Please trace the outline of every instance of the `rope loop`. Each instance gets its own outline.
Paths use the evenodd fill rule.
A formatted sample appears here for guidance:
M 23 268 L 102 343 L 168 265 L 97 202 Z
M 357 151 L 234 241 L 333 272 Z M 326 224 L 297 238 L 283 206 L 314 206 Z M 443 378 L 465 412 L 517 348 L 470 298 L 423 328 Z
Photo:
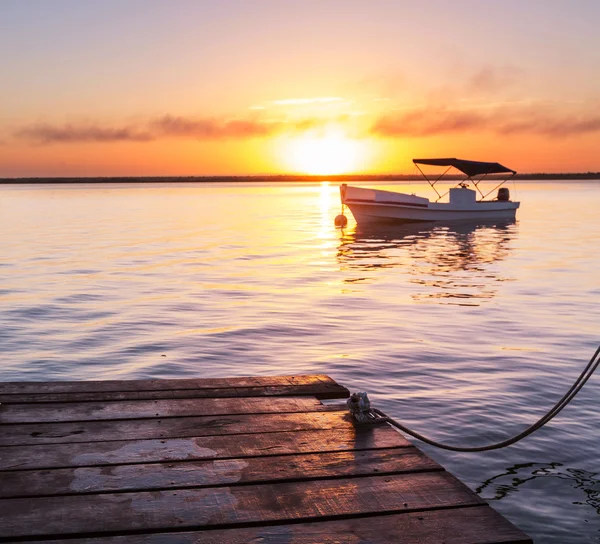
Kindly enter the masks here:
M 474 447 L 461 447 L 441 443 L 426 437 L 410 429 L 377 409 L 372 409 L 366 392 L 353 393 L 347 401 L 347 405 L 352 415 L 356 421 L 363 424 L 382 423 L 386 422 L 409 435 L 430 445 L 447 450 L 461 452 L 483 452 L 503 448 L 513 444 L 532 434 L 550 421 L 564 409 L 575 397 L 600 365 L 600 345 L 586 366 L 574 383 L 558 402 L 542 417 L 519 434 L 505 440 L 492 444 Z
M 362 424 L 370 424 L 384 422 L 388 419 L 386 418 L 381 418 L 372 410 L 370 401 L 366 392 L 357 392 L 352 394 L 346 403 L 351 414 L 356 421 Z

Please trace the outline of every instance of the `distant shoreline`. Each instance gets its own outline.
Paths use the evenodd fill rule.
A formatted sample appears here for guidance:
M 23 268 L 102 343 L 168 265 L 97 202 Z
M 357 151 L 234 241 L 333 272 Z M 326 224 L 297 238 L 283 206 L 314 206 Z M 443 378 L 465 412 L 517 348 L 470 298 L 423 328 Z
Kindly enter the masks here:
M 13 178 L 0 178 L 0 184 L 40 184 L 127 183 L 203 183 L 226 182 L 270 182 L 274 183 L 283 182 L 363 182 L 424 181 L 420 175 L 411 174 L 363 175 L 349 174 L 345 175 L 323 176 L 319 175 L 293 175 L 209 176 L 142 176 L 128 177 L 124 176 L 102 177 L 35 177 Z M 600 180 L 600 172 L 588 172 L 586 173 L 544 173 L 518 174 L 512 179 L 517 180 Z M 464 178 L 455 174 L 443 177 L 448 180 L 459 180 Z M 489 180 L 497 180 L 499 177 L 490 177 Z

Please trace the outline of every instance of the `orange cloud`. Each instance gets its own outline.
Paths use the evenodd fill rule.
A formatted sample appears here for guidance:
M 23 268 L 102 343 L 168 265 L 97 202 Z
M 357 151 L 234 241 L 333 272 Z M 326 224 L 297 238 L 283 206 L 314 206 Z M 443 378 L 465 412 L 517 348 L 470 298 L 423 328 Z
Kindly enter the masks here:
M 494 108 L 479 108 L 473 109 L 453 108 L 422 108 L 391 115 L 386 115 L 377 119 L 371 129 L 372 134 L 383 137 L 423 137 L 462 133 L 490 132 L 501 135 L 516 134 L 532 134 L 556 138 L 600 132 L 600 113 L 582 113 L 556 112 L 542 106 L 520 107 L 499 107 Z
M 384 116 L 380 117 L 373 125 L 372 132 L 378 136 L 389 137 L 403 136 L 420 137 L 431 136 L 448 133 L 473 131 L 475 129 L 485 129 L 488 124 L 488 119 L 479 112 L 465 111 L 435 111 L 423 108 L 418 110 L 408 111 L 401 114 Z
M 228 139 L 245 140 L 320 131 L 324 131 L 333 124 L 353 133 L 353 137 L 362 138 L 370 135 L 384 138 L 407 137 L 427 137 L 454 134 L 475 134 L 484 132 L 501 135 L 540 135 L 552 138 L 559 138 L 600 132 L 600 112 L 597 107 L 587 111 L 569 111 L 567 104 L 560 110 L 556 104 L 498 103 L 492 106 L 466 107 L 439 106 L 435 107 L 421 107 L 399 111 L 378 117 L 369 125 L 367 120 L 358 122 L 350 115 L 340 115 L 333 117 L 308 117 L 291 120 L 286 118 L 270 119 L 259 117 L 237 118 L 204 118 L 168 115 L 143 121 L 136 124 L 109 126 L 89 122 L 77 124 L 72 123 L 62 124 L 39 123 L 19 128 L 12 134 L 17 138 L 41 144 L 64 143 L 104 143 L 128 141 L 137 142 L 147 142 L 171 138 L 215 141 Z
M 276 100 L 272 101 L 272 104 L 282 106 L 296 105 L 317 104 L 321 103 L 342 102 L 345 100 L 339 97 L 315 97 L 313 98 L 295 98 Z
M 284 119 L 274 120 L 256 118 L 240 119 L 218 119 L 165 115 L 141 123 L 137 126 L 106 126 L 92 123 L 72 124 L 58 124 L 40 123 L 22 127 L 12 132 L 15 137 L 41 144 L 64 143 L 102 143 L 128 141 L 143 142 L 169 138 L 174 138 L 204 140 L 264 138 L 284 133 L 295 133 L 324 128 L 331 122 L 342 123 L 348 119 L 342 115 L 332 119 L 320 118 L 311 118 L 289 121 Z
M 14 134 L 18 138 L 25 139 L 44 144 L 53 143 L 74 143 L 93 142 L 97 143 L 106 142 L 133 141 L 143 142 L 153 140 L 153 135 L 146 130 L 138 128 L 125 126 L 121 127 L 103 127 L 93 124 L 83 124 L 79 125 L 67 124 L 59 126 L 45 123 L 40 123 L 18 129 Z
M 166 115 L 149 123 L 156 135 L 201 139 L 217 139 L 232 138 L 239 139 L 268 136 L 280 130 L 282 123 L 257 120 L 248 120 L 240 119 L 236 120 L 198 119 L 176 116 Z

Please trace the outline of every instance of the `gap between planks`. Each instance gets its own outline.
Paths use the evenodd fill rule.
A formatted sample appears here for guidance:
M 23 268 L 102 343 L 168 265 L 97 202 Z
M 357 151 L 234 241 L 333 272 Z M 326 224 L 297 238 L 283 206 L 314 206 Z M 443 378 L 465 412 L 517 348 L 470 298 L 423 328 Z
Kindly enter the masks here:
M 387 544 L 398 542 L 414 544 L 463 544 L 470 542 L 481 544 L 531 544 L 531 540 L 513 525 L 488 506 L 481 505 L 410 513 L 365 515 L 339 520 L 328 520 L 316 522 L 276 523 L 245 528 L 218 529 L 190 532 L 170 532 L 121 536 L 88 538 L 69 540 L 70 544 L 181 544 L 246 544 L 252 542 L 299 544 L 354 544 L 358 543 Z M 50 540 L 47 544 L 65 544 L 64 540 Z
M 81 495 L 164 490 L 169 489 L 194 489 L 278 482 L 297 482 L 301 481 L 360 477 L 370 475 L 392 475 L 445 470 L 415 447 L 396 447 L 387 449 L 334 452 L 316 452 L 286 455 L 245 458 L 194 460 L 161 463 L 127 464 L 99 467 L 73 467 L 64 469 L 19 471 L 5 472 L 2 476 L 3 485 L 0 489 L 0 499 L 52 496 Z
M 124 382 L 65 382 L 61 384 L 0 384 L 0 397 L 12 399 L 4 413 L 14 421 L 1 424 L 0 470 L 4 467 L 13 495 L 3 498 L 0 511 L 1 541 L 33 540 L 60 537 L 122 535 L 158 538 L 187 529 L 198 535 L 223 535 L 220 541 L 232 542 L 224 534 L 250 535 L 254 529 L 277 531 L 277 527 L 323 526 L 327 523 L 361 523 L 360 519 L 408 519 L 416 511 L 428 516 L 437 511 L 478 510 L 486 524 L 497 514 L 469 489 L 388 426 L 366 429 L 355 425 L 344 410 L 319 408 L 314 398 L 345 398 L 349 392 L 324 375 L 291 377 L 225 379 L 264 397 L 258 401 L 245 398 L 242 413 L 235 413 L 232 389 L 238 395 L 240 388 L 211 389 L 224 380 L 170 380 L 184 389 L 168 392 L 166 381 Z M 268 387 L 287 393 L 303 388 L 298 412 L 281 412 L 283 406 L 292 407 L 295 395 L 269 395 Z M 273 412 L 248 412 L 251 407 L 279 396 L 272 404 Z M 171 393 L 204 400 L 178 401 L 163 399 Z M 507 542 L 530 542 L 519 530 Z M 211 415 L 194 415 L 200 405 L 214 409 Z M 155 401 L 129 397 L 139 394 L 160 395 Z M 53 466 L 46 481 L 39 464 Z M 45 407 L 47 416 L 61 421 L 51 423 L 41 421 Z M 304 441 L 290 445 L 281 442 L 294 436 Z M 20 402 L 32 396 L 49 404 Z M 498 526 L 504 530 L 512 525 L 501 517 Z M 92 418 L 80 421 L 81 414 L 68 415 L 73 409 Z M 309 451 L 325 444 L 333 451 Z M 125 419 L 118 418 L 119 406 L 127 410 Z M 128 391 L 106 391 L 117 384 Z M 325 438 L 327 434 L 341 439 L 339 444 Z M 43 496 L 26 494 L 34 487 Z M 166 467 L 163 474 L 154 474 L 157 467 Z M 310 439 L 320 435 L 323 440 L 312 443 Z M 114 434 L 128 438 L 114 441 Z M 313 400 L 304 394 L 311 388 Z M 384 469 L 374 475 L 376 465 Z M 152 405 L 161 409 L 151 414 Z M 169 461 L 168 456 L 184 455 Z M 188 486 L 189 475 L 196 479 Z M 141 384 L 146 391 L 134 390 Z
M 115 440 L 115 436 L 123 437 L 123 440 L 158 439 L 264 433 L 280 431 L 291 431 L 341 428 L 347 430 L 355 427 L 349 414 L 345 411 L 324 411 L 322 412 L 278 413 L 261 414 L 256 416 L 244 414 L 213 416 L 198 416 L 126 420 L 52 423 L 3 424 L 0 439 L 0 446 L 46 444 L 97 442 Z
M 483 500 L 453 476 L 444 471 L 328 480 L 313 480 L 290 483 L 277 483 L 187 490 L 183 489 L 147 492 L 17 499 L 4 500 L 0 514 L 0 524 L 3 528 L 2 536 L 6 538 L 30 536 L 72 535 L 95 533 L 117 533 L 125 531 L 158 531 L 166 529 L 176 529 L 210 527 L 230 527 L 242 524 L 257 524 L 295 520 L 322 520 L 367 513 L 404 512 L 484 504 Z
M 326 375 L 298 375 L 296 376 L 235 377 L 231 378 L 210 378 L 206 379 L 194 378 L 151 380 L 128 380 L 61 382 L 12 382 L 0 383 L 0 396 L 11 395 L 24 395 L 100 393 L 115 393 L 149 391 L 161 391 L 190 390 L 194 391 L 222 389 L 276 387 L 311 387 L 328 391 L 336 391 L 342 395 L 347 396 L 348 390 Z
M 5 404 L 32 403 L 40 404 L 58 402 L 82 402 L 105 401 L 169 399 L 182 398 L 222 398 L 255 397 L 311 396 L 322 400 L 331 399 L 343 399 L 349 397 L 349 391 L 341 386 L 328 384 L 286 386 L 271 386 L 223 388 L 213 389 L 184 389 L 136 391 L 86 392 L 68 393 L 0 394 L 0 402 Z
M 246 414 L 251 415 L 270 413 L 293 413 L 340 410 L 339 406 L 335 407 L 325 406 L 315 397 L 290 397 L 261 397 L 140 400 L 74 403 L 18 404 L 7 404 L 0 406 L 0 424 L 47 423 L 78 422 L 136 419 L 151 419 L 160 418 Z
M 239 435 L 115 441 L 67 444 L 43 444 L 24 446 L 6 446 L 0 450 L 0 470 L 33 470 L 90 466 L 106 466 L 122 464 L 136 464 L 169 462 L 189 460 L 245 458 L 320 452 L 353 451 L 412 446 L 401 434 L 387 425 L 374 427 L 362 427 L 339 429 L 321 429 L 309 431 L 292 431 Z

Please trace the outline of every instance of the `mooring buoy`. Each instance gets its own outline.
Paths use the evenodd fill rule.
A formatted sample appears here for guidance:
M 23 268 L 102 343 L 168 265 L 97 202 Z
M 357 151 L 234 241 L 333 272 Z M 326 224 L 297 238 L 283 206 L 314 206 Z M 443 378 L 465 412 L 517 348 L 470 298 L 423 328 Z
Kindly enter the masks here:
M 334 223 L 336 227 L 340 227 L 341 228 L 346 226 L 348 221 L 346 216 L 342 214 L 335 216 L 335 218 Z

